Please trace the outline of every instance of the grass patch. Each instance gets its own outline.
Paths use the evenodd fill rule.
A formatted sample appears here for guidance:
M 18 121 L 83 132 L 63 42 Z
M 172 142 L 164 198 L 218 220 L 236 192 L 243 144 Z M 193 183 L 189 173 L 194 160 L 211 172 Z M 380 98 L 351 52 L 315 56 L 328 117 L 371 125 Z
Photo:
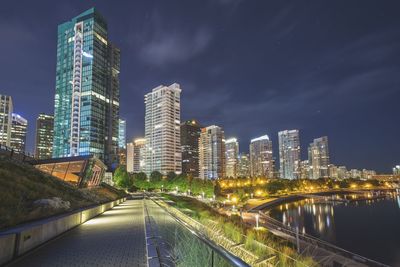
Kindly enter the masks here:
M 0 229 L 39 219 L 44 218 L 80 208 L 110 201 L 123 197 L 126 193 L 105 185 L 91 189 L 79 189 L 61 180 L 49 175 L 45 174 L 28 164 L 14 161 L 0 157 Z M 42 209 L 33 206 L 33 202 L 39 199 L 53 198 L 58 197 L 65 201 L 70 201 L 70 210 L 64 210 Z
M 275 266 L 316 266 L 318 265 L 312 258 L 301 256 L 297 253 L 293 244 L 286 240 L 274 235 L 264 228 L 256 230 L 242 223 L 239 216 L 235 216 L 229 217 L 223 214 L 219 214 L 216 210 L 204 203 L 195 199 L 187 197 L 166 194 L 162 194 L 162 196 L 175 202 L 175 207 L 188 214 L 187 209 L 192 210 L 191 217 L 197 220 L 204 225 L 210 226 L 217 232 L 221 233 L 226 237 L 236 243 L 243 243 L 245 248 L 260 258 L 267 257 L 271 255 L 276 255 Z

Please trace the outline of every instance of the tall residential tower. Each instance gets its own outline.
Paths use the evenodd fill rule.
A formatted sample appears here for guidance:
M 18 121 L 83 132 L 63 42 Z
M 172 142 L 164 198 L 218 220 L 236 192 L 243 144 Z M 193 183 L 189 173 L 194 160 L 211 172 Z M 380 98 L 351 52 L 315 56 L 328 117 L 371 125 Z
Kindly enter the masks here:
M 36 121 L 35 147 L 35 157 L 39 159 L 47 159 L 52 157 L 53 140 L 54 130 L 53 132 L 54 124 L 54 116 L 41 113 L 38 117 Z
M 11 147 L 17 152 L 25 152 L 26 145 L 26 141 L 28 122 L 27 120 L 18 114 L 14 113 L 12 113 L 11 135 L 10 143 L 10 147 Z
M 13 104 L 11 96 L 1 95 L 0 96 L 0 144 L 3 145 L 10 146 L 11 134 L 12 113 L 13 111 Z
M 119 110 L 119 89 L 120 51 L 108 40 L 108 29 L 106 20 L 93 8 L 92 8 L 58 26 L 57 58 L 55 100 L 53 157 L 65 157 L 92 154 L 104 161 L 109 167 L 117 161 Z
M 279 147 L 280 169 L 280 177 L 288 179 L 298 179 L 300 175 L 300 163 L 301 159 L 300 154 L 300 147 L 299 130 L 285 130 L 278 133 Z
M 265 135 L 260 137 L 252 139 L 250 145 L 250 169 L 252 177 L 259 177 L 274 178 L 274 164 L 273 157 L 272 142 L 267 135 Z
M 231 178 L 237 178 L 238 174 L 238 164 L 239 148 L 239 144 L 236 138 L 230 138 L 225 141 L 226 168 L 225 175 L 226 177 Z
M 202 128 L 199 140 L 199 170 L 200 174 L 199 177 L 204 180 L 208 179 L 212 179 L 225 178 L 225 146 L 224 133 L 221 127 L 213 125 L 208 127 Z
M 180 127 L 181 133 L 182 160 L 182 173 L 195 178 L 199 178 L 199 140 L 201 129 L 201 127 L 197 120 L 189 120 L 182 123 Z
M 169 86 L 161 85 L 155 88 L 149 93 L 145 95 L 145 131 L 146 147 L 145 172 L 149 175 L 154 171 L 158 171 L 165 175 L 170 172 L 174 172 L 180 174 L 182 170 L 182 155 L 181 146 L 180 123 L 180 96 L 181 90 L 179 84 L 175 83 Z
M 308 149 L 309 160 L 310 176 L 311 179 L 328 178 L 329 176 L 328 168 L 330 163 L 329 152 L 328 137 L 326 136 L 315 139 L 310 145 Z

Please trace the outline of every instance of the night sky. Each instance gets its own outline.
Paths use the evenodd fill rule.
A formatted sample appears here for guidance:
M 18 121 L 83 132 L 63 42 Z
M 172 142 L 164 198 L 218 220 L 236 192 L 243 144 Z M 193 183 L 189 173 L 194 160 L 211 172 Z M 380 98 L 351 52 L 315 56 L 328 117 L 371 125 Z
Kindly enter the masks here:
M 400 90 L 400 1 L 235 1 L 231 0 L 197 1 L 53 1 L 26 1 L 10 0 L 1 2 L 0 15 L 0 93 L 13 96 L 14 111 L 29 119 L 28 151 L 33 151 L 35 120 L 39 112 L 53 113 L 55 82 L 57 25 L 94 6 L 108 20 L 109 38 L 121 48 L 121 116 L 127 119 L 127 139 L 144 135 L 144 94 L 160 84 L 180 83 L 182 90 L 182 120 L 197 118 L 205 126 L 215 124 L 224 127 L 226 137 L 237 137 L 240 141 L 240 150 L 247 152 L 250 139 L 267 133 L 273 140 L 274 156 L 278 158 L 277 132 L 286 129 L 299 129 L 303 159 L 307 158 L 307 148 L 312 139 L 325 135 L 329 136 L 331 162 L 351 168 L 366 168 L 388 173 L 395 164 L 400 164 L 399 108 Z

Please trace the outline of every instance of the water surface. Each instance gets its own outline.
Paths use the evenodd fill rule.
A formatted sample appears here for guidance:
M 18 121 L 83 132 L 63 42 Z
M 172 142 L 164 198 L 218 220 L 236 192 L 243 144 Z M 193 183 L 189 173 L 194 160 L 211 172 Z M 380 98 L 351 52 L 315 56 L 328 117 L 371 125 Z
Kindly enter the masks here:
M 378 261 L 394 266 L 400 266 L 400 195 L 394 195 L 384 199 L 350 202 L 352 203 L 342 203 L 313 199 L 308 199 L 292 202 L 274 207 L 269 212 L 272 217 L 281 221 L 285 224 L 294 228 L 299 227 L 300 232 L 306 233 L 332 243 L 347 250 Z M 347 194 L 346 198 L 352 198 L 353 196 Z

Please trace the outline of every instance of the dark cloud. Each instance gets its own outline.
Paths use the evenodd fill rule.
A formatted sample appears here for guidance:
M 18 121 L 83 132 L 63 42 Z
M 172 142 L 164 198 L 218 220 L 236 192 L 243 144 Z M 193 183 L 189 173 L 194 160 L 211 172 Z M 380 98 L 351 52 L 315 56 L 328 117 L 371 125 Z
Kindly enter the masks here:
M 303 154 L 305 159 L 307 146 L 314 137 L 329 135 L 333 162 L 353 168 L 374 168 L 388 173 L 391 166 L 399 163 L 400 143 L 393 141 L 398 139 L 398 100 L 400 96 L 400 49 L 398 1 L 366 1 L 362 3 L 345 1 L 320 2 L 314 1 L 303 3 L 292 1 L 248 1 L 220 0 L 216 1 L 143 1 L 127 2 L 96 1 L 96 7 L 108 19 L 110 37 L 122 50 L 121 85 L 121 113 L 128 121 L 128 139 L 144 134 L 144 94 L 160 84 L 180 83 L 182 87 L 182 119 L 198 118 L 204 125 L 215 124 L 224 127 L 227 136 L 239 137 L 242 152 L 247 151 L 249 139 L 265 134 L 269 134 L 274 143 L 274 152 L 277 157 L 277 131 L 285 129 L 300 128 Z M 27 117 L 30 121 L 28 146 L 33 149 L 34 121 L 39 112 L 52 112 L 54 100 L 57 25 L 91 7 L 93 3 L 86 1 L 70 1 L 66 2 L 17 0 L 3 4 L 0 13 L 0 61 L 0 92 L 14 96 L 16 110 Z

